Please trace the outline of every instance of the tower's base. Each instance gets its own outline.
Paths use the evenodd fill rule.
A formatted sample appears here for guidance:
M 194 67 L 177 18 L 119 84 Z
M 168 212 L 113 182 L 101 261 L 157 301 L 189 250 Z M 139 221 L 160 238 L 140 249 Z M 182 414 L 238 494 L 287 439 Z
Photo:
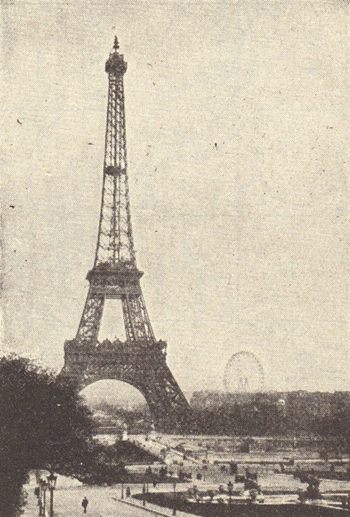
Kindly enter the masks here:
M 112 342 L 107 340 L 102 343 L 83 343 L 75 339 L 65 342 L 65 363 L 60 375 L 69 378 L 76 386 L 80 390 L 97 381 L 111 379 L 125 382 L 137 388 L 143 395 L 155 420 L 155 426 L 157 430 L 171 433 L 188 431 L 191 426 L 191 409 L 166 363 L 165 356 L 165 343 L 161 341 L 153 344 L 146 342 L 139 342 L 131 343 L 118 341 Z

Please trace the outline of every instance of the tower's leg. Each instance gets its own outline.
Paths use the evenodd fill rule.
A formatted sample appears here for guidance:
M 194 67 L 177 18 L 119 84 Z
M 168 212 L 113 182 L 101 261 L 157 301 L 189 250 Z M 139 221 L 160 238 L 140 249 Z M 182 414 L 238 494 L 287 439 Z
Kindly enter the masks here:
M 190 432 L 192 424 L 192 412 L 186 400 L 166 363 L 160 364 L 155 362 L 154 367 L 148 369 L 148 375 L 145 373 L 141 389 L 156 421 L 156 429 L 167 432 Z
M 142 295 L 133 296 L 125 295 L 122 299 L 123 314 L 126 333 L 128 340 L 132 342 L 141 341 L 143 340 L 152 343 L 156 342 L 148 316 Z
M 101 294 L 92 293 L 91 287 L 86 300 L 84 309 L 78 330 L 76 338 L 78 341 L 94 343 L 97 342 L 101 321 L 104 306 L 105 296 Z

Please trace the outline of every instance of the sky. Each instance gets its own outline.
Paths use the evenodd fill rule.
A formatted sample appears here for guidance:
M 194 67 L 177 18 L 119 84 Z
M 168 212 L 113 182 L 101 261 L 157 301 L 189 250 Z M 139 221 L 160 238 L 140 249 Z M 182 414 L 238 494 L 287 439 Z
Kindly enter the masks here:
M 55 370 L 63 366 L 63 341 L 75 337 L 88 289 L 86 274 L 93 264 L 99 219 L 108 81 L 103 69 L 116 33 L 129 68 L 125 76 L 126 116 L 131 210 L 138 267 L 145 272 L 141 281 L 147 308 L 157 338 L 168 341 L 168 364 L 186 395 L 196 390 L 222 390 L 225 365 L 235 352 L 250 351 L 259 359 L 264 371 L 266 389 L 328 391 L 349 389 L 349 229 L 348 220 L 349 78 L 349 6 L 347 1 L 196 0 L 182 1 L 33 1 L 3 0 L 1 7 L 1 106 L 3 326 L 3 349 L 33 356 Z M 106 310 L 105 328 L 111 313 L 113 306 Z

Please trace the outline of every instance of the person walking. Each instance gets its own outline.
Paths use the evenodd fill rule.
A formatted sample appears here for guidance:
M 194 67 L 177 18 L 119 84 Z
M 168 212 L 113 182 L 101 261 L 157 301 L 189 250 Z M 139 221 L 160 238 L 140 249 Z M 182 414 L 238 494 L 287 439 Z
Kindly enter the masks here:
M 82 502 L 82 506 L 84 510 L 84 513 L 87 513 L 88 499 L 85 497 L 87 496 L 85 496 Z

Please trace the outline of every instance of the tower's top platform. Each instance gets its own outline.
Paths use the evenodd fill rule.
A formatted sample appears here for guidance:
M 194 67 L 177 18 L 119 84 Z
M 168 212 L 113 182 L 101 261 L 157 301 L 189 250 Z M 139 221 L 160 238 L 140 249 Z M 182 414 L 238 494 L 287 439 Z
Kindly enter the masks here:
M 124 56 L 118 52 L 119 46 L 117 37 L 115 37 L 113 50 L 110 54 L 109 58 L 106 62 L 105 69 L 106 72 L 116 75 L 121 75 L 125 73 L 127 69 L 127 64 L 124 60 Z

